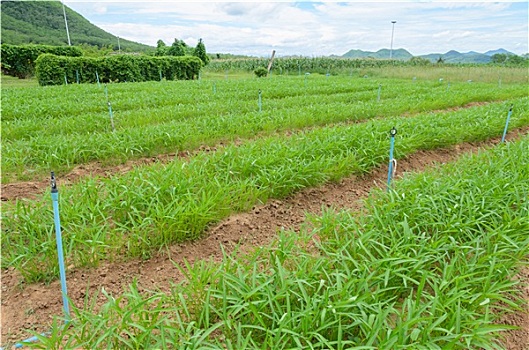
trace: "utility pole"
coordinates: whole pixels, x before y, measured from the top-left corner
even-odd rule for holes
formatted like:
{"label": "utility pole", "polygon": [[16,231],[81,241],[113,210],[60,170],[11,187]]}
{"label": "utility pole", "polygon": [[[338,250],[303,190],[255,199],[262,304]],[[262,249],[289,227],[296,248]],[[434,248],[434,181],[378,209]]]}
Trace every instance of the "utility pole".
{"label": "utility pole", "polygon": [[393,42],[394,33],[394,29],[396,21],[391,21],[392,25],[391,43],[390,50],[390,59],[392,59]]}
{"label": "utility pole", "polygon": [[63,1],[61,1],[63,9],[63,13],[64,17],[66,30],[68,42],[68,45],[71,46],[71,42],[69,32],[67,20],[65,9],[65,6]]}

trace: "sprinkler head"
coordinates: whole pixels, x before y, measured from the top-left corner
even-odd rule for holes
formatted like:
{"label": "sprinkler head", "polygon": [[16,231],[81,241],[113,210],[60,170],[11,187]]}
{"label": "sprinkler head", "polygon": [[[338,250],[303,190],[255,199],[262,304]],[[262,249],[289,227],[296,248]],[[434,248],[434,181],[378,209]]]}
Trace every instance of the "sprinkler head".
{"label": "sprinkler head", "polygon": [[58,192],[57,187],[55,175],[53,171],[51,173],[51,178],[50,182],[51,188],[51,192],[54,193]]}
{"label": "sprinkler head", "polygon": [[397,134],[397,130],[394,126],[390,131],[390,136],[393,137]]}

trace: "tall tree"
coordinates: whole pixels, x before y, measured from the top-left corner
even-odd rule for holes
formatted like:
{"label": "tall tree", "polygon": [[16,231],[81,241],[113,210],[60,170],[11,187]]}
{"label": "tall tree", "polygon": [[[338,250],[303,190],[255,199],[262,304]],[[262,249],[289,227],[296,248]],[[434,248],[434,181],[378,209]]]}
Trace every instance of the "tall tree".
{"label": "tall tree", "polygon": [[167,52],[169,49],[166,45],[162,40],[158,40],[157,43],[157,47],[155,52],[155,56],[167,56],[168,54],[168,52]]}
{"label": "tall tree", "polygon": [[184,56],[185,54],[184,46],[182,43],[182,42],[175,38],[175,39],[173,43],[169,49],[168,48],[167,54],[171,56]]}
{"label": "tall tree", "polygon": [[210,59],[206,52],[206,49],[204,44],[202,41],[202,39],[199,39],[199,41],[197,44],[193,53],[193,55],[201,59],[204,65],[206,65],[208,64]]}

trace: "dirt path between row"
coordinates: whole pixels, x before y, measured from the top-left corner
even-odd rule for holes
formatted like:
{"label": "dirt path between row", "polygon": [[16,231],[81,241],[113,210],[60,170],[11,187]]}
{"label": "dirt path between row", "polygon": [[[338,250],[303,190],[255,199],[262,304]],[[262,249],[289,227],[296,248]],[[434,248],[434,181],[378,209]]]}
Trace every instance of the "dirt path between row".
{"label": "dirt path between row", "polygon": [[[314,188],[306,189],[284,200],[273,200],[264,205],[256,207],[250,212],[231,216],[209,230],[201,240],[172,246],[166,251],[156,254],[149,260],[135,260],[118,263],[103,263],[100,267],[92,269],[76,269],[68,271],[67,275],[69,296],[75,305],[81,306],[87,293],[90,295],[104,288],[110,295],[120,295],[136,277],[140,290],[154,290],[169,291],[171,283],[181,281],[185,278],[175,265],[183,267],[186,260],[191,263],[200,260],[220,261],[222,256],[221,245],[230,253],[238,244],[243,252],[266,244],[277,237],[277,233],[282,227],[297,231],[305,221],[306,213],[320,214],[323,207],[333,207],[360,210],[363,206],[362,199],[366,198],[372,188],[385,186],[387,174],[387,167],[383,166],[362,177],[352,176],[341,181]],[[62,315],[62,304],[59,280],[47,285],[41,283],[26,285],[22,283],[20,275],[12,269],[2,271],[1,294],[1,344],[11,344],[27,337],[26,330],[46,331],[54,315]],[[452,161],[464,153],[475,152],[479,149],[497,144],[500,140],[496,138],[482,143],[465,143],[448,148],[429,151],[420,151],[398,161],[398,175],[410,172],[419,172],[433,165]],[[510,350],[528,349],[529,339],[529,306],[526,304],[525,311],[504,317],[502,322],[521,327],[521,329],[506,333],[505,347]],[[529,270],[525,269],[518,276],[523,282],[520,287],[525,299],[529,301]],[[511,132],[507,138],[511,140],[529,132],[529,126]],[[100,303],[105,302],[104,298],[100,295]]]}

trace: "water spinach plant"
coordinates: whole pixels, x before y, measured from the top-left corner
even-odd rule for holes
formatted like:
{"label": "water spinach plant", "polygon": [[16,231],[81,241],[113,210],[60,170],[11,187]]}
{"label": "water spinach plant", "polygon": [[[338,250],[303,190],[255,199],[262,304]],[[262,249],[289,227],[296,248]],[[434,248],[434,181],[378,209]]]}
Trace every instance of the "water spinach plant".
{"label": "water spinach plant", "polygon": [[203,348],[242,349],[250,348],[365,349],[502,349],[501,332],[513,327],[497,322],[502,313],[516,312],[522,304],[514,275],[522,265],[526,265],[529,251],[529,166],[529,136],[517,142],[499,145],[494,148],[426,172],[409,176],[395,182],[391,191],[377,191],[367,200],[364,214],[329,209],[323,215],[313,217],[314,228],[294,232],[282,231],[276,242],[247,255],[225,255],[220,264],[200,262],[185,268],[189,280],[173,286],[171,293],[153,292],[141,294],[134,282],[122,296],[105,295],[108,302],[97,310],[88,298],[85,306],[73,308],[75,316],[70,327],[53,326],[52,336],[33,346],[44,348]]}
{"label": "water spinach plant", "polygon": [[[503,130],[505,113],[513,103],[518,111],[511,119],[511,127],[529,125],[529,98],[518,99],[444,113],[428,113],[415,116],[373,120],[360,124],[328,126],[299,131],[289,136],[281,135],[252,140],[239,145],[230,145],[212,153],[202,152],[186,160],[176,159],[172,163],[140,166],[125,174],[119,174],[109,178],[88,178],[61,191],[60,202],[66,255],[71,264],[81,267],[97,265],[101,259],[118,259],[126,257],[149,257],[154,250],[174,243],[199,237],[209,226],[235,212],[244,211],[271,198],[281,198],[303,188],[342,178],[351,174],[362,174],[387,161],[388,131],[395,125],[399,131],[395,156],[399,158],[421,149],[430,149],[465,142],[478,141],[501,135]],[[49,194],[44,194],[40,199],[28,201],[24,200],[3,204],[2,267],[15,266],[28,281],[47,280],[56,276],[57,267],[50,210]]]}

